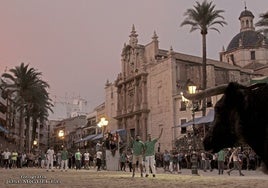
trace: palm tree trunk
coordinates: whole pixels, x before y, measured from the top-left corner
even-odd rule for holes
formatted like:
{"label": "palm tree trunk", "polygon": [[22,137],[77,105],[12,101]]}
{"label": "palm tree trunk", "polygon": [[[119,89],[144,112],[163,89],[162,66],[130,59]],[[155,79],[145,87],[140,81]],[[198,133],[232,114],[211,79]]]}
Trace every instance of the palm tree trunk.
{"label": "palm tree trunk", "polygon": [[[202,34],[202,90],[205,90],[207,87],[207,73],[206,66],[207,62],[206,64],[207,59],[206,46],[206,34]],[[202,116],[205,116],[206,114],[206,99],[205,97],[202,101]]]}
{"label": "palm tree trunk", "polygon": [[20,113],[19,117],[20,115],[19,120],[19,148],[21,151],[22,153],[24,150],[23,133],[22,125],[23,123],[23,110],[20,110]]}
{"label": "palm tree trunk", "polygon": [[30,139],[30,117],[27,115],[25,123],[26,123],[26,151],[29,152],[30,152],[31,149],[30,142],[31,144]]}
{"label": "palm tree trunk", "polygon": [[31,142],[31,146],[33,146],[33,143],[36,138],[36,132],[37,126],[37,122],[36,118],[33,118],[32,132],[32,134],[31,139],[32,137]]}

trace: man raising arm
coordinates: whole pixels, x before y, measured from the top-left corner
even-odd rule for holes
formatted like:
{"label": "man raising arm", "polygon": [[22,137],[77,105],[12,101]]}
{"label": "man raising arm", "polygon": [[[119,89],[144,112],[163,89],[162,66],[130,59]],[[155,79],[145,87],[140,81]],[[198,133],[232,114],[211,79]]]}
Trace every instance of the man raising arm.
{"label": "man raising arm", "polygon": [[146,141],[144,145],[145,145],[145,160],[146,176],[144,177],[148,177],[149,175],[150,166],[151,168],[153,176],[154,178],[156,173],[155,164],[155,145],[156,143],[160,138],[162,134],[163,130],[163,128],[162,127],[159,137],[152,140],[150,133],[148,136],[148,140]]}

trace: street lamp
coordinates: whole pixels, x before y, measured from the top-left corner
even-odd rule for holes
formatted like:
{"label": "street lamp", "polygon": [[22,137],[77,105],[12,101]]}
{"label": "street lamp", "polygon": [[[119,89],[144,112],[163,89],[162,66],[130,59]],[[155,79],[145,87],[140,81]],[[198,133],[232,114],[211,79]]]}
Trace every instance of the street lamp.
{"label": "street lamp", "polygon": [[[189,103],[191,107],[192,113],[193,129],[193,150],[191,158],[192,166],[191,168],[193,176],[194,175],[198,175],[197,160],[198,159],[196,151],[196,138],[194,126],[195,126],[195,111],[197,107],[197,105],[194,100],[193,102],[192,100],[191,105],[189,102],[189,100],[184,97],[183,94],[184,93],[181,93],[182,99],[182,101],[186,103],[187,107],[189,105]],[[197,86],[193,85],[189,85],[188,88],[188,92],[191,94],[195,94],[196,92]]]}
{"label": "street lamp", "polygon": [[34,140],[33,143],[33,147],[35,151],[36,148],[38,143],[37,140]]}
{"label": "street lamp", "polygon": [[63,149],[64,145],[64,137],[65,133],[64,135],[64,130],[59,130],[58,135],[61,140],[62,138],[62,144],[63,142],[62,147]]}
{"label": "street lamp", "polygon": [[102,134],[104,140],[104,130],[107,125],[108,125],[108,121],[104,118],[106,117],[102,117],[100,121],[100,122],[96,125],[102,129]]}
{"label": "street lamp", "polygon": [[[194,129],[195,123],[195,111],[197,107],[195,101],[192,101],[192,111],[193,127],[193,133],[194,131],[193,138],[193,150],[194,150],[192,154],[191,160],[192,164],[192,174],[197,175],[198,175],[197,160],[198,156],[197,158],[196,147],[196,142],[195,127]],[[195,94],[196,92],[196,90],[197,86],[193,85],[189,85],[188,88],[188,92],[191,94]]]}
{"label": "street lamp", "polygon": [[[96,125],[102,129],[102,145],[104,141],[104,132],[105,128],[108,124],[108,121],[104,118],[106,117],[102,117],[100,121],[100,122]],[[102,159],[103,157],[102,163],[102,167],[104,170],[105,162],[105,157],[106,159],[105,155],[106,149],[105,151],[104,147],[102,147]]]}

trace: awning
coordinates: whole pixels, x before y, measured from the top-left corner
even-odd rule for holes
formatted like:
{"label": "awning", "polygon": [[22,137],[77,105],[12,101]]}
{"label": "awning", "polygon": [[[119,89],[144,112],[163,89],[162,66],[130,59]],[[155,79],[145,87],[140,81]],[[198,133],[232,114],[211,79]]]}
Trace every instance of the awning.
{"label": "awning", "polygon": [[92,135],[93,134],[89,135],[83,138],[76,141],[75,143],[83,142],[84,141],[88,141],[95,137],[99,136],[101,134],[94,134]]}
{"label": "awning", "polygon": [[3,132],[7,134],[10,132],[2,126],[0,124],[0,132]]}
{"label": "awning", "polygon": [[194,119],[194,123],[192,119],[191,120],[187,122],[182,124],[182,125],[179,126],[181,127],[185,127],[195,124],[199,123],[197,122],[203,117],[198,117]]}
{"label": "awning", "polygon": [[103,135],[102,134],[98,134],[97,136],[92,139],[93,140],[91,141],[96,140],[103,138]]}
{"label": "awning", "polygon": [[268,77],[266,76],[262,76],[264,77],[259,77],[253,78],[250,80],[250,84],[264,83],[268,83]]}
{"label": "awning", "polygon": [[202,117],[197,123],[198,124],[211,123],[214,119],[214,109],[211,109],[206,116]]}
{"label": "awning", "polygon": [[186,127],[194,124],[195,125],[210,123],[214,120],[214,109],[210,109],[207,115],[202,117],[198,117],[194,119],[194,123],[193,124],[193,120],[187,121],[189,122],[183,123],[184,124],[177,126],[180,127]]}
{"label": "awning", "polygon": [[[114,130],[109,133],[113,134],[118,133],[120,137],[125,136],[127,133],[128,132],[124,129],[116,129],[118,130]],[[95,137],[92,139],[90,140],[96,140],[101,139],[104,137],[102,136],[104,135],[100,134],[99,135]]]}

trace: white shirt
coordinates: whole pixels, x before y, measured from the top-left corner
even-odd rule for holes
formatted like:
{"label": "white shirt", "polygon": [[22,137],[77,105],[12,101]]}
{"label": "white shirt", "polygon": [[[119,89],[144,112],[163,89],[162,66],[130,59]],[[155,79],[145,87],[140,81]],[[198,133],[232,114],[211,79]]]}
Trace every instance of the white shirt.
{"label": "white shirt", "polygon": [[9,159],[9,158],[11,154],[9,151],[4,151],[3,154],[4,159]]}
{"label": "white shirt", "polygon": [[54,150],[52,149],[48,149],[47,152],[47,159],[49,160],[53,160]]}
{"label": "white shirt", "polygon": [[99,150],[96,154],[96,158],[99,159],[103,158],[102,157],[102,152],[100,151]]}
{"label": "white shirt", "polygon": [[89,160],[89,156],[90,156],[88,152],[86,153],[84,153],[84,160]]}

